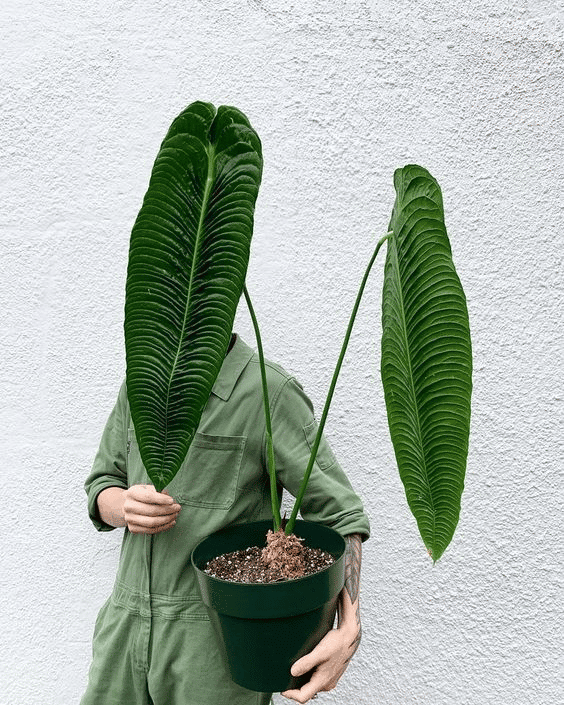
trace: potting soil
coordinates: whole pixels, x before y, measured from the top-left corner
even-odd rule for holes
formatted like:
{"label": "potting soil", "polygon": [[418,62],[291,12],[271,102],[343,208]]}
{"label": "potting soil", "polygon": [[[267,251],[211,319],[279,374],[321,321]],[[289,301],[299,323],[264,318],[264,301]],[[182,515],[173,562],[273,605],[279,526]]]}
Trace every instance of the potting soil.
{"label": "potting soil", "polygon": [[[203,568],[204,572],[214,577],[233,582],[250,583],[272,583],[288,579],[283,567],[268,566],[262,559],[263,548],[257,546],[246,549],[224,554],[208,561]],[[303,576],[310,575],[319,571],[333,563],[334,559],[332,555],[319,549],[303,546]]]}

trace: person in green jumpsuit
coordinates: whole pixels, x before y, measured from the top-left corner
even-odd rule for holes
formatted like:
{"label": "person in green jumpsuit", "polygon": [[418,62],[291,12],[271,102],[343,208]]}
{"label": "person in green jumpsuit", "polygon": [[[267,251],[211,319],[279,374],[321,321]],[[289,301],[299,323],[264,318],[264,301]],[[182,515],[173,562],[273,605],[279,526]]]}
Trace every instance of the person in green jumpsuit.
{"label": "person in green jumpsuit", "polygon": [[[129,411],[125,382],[105,427],[94,465],[85,483],[90,518],[99,532],[125,527],[118,570],[112,593],[101,609],[95,623],[92,661],[86,690],[80,705],[265,705],[271,701],[271,693],[257,693],[238,686],[231,679],[200,595],[189,556],[200,539],[228,525],[271,518],[271,505],[266,459],[265,426],[258,356],[235,334],[183,466],[165,490],[159,494],[151,484],[143,465]],[[301,509],[302,518],[330,526],[347,538],[346,582],[339,601],[338,624],[313,651],[295,663],[291,671],[296,676],[315,668],[311,680],[300,689],[282,694],[304,704],[319,692],[334,688],[360,641],[359,586],[361,542],[369,536],[369,524],[361,503],[326,441],[322,441]],[[317,429],[311,403],[297,380],[275,364],[267,362],[267,377],[272,415],[273,438],[279,487],[296,496]]]}

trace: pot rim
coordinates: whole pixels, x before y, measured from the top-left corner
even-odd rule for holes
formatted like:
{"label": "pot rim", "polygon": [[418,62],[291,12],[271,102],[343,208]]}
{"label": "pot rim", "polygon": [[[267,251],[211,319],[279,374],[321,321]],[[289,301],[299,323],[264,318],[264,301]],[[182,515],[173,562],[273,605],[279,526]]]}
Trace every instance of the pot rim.
{"label": "pot rim", "polygon": [[204,576],[206,580],[217,583],[221,585],[237,585],[253,587],[257,589],[268,588],[272,589],[275,586],[285,585],[291,583],[297,584],[307,581],[332,569],[335,563],[341,559],[346,549],[346,542],[339,532],[325,525],[304,520],[297,520],[296,527],[301,524],[310,524],[318,527],[320,526],[333,532],[341,538],[343,543],[343,550],[336,555],[330,552],[334,559],[332,563],[313,573],[304,576],[266,583],[256,582],[247,582],[227,580],[210,575],[197,565],[194,559],[194,555],[201,544],[211,537],[223,531],[234,530],[240,527],[263,523],[267,522],[271,524],[271,520],[259,520],[251,522],[241,522],[237,524],[230,525],[210,534],[199,541],[192,551],[191,556],[191,563],[195,570]]}

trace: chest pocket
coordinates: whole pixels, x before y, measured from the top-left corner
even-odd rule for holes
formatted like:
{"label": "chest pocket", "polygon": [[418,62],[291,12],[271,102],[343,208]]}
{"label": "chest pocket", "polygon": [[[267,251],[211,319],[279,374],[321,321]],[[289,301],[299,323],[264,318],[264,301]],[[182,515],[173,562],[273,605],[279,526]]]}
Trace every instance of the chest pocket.
{"label": "chest pocket", "polygon": [[[236,494],[246,440],[244,436],[218,436],[196,433],[185,460],[176,475],[166,488],[169,493],[178,503],[205,508],[227,510],[232,506],[236,498]],[[128,479],[130,484],[150,482],[141,460],[134,429],[128,429]]]}

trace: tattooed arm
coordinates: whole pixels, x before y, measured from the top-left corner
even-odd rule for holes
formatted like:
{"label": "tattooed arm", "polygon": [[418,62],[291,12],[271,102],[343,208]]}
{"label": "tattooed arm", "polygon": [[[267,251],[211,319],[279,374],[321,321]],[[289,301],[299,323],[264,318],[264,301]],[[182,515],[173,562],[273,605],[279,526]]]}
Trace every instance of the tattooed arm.
{"label": "tattooed arm", "polygon": [[351,652],[347,662],[351,659],[358,647],[361,639],[361,627],[359,602],[361,561],[362,553],[362,540],[360,534],[352,534],[346,537],[347,546],[345,557],[345,586],[340,596],[340,601],[338,607],[338,626],[347,625],[356,636],[350,646]]}
{"label": "tattooed arm", "polygon": [[352,534],[346,537],[347,546],[345,556],[345,585],[339,597],[338,610],[338,627],[329,632],[313,651],[297,661],[290,670],[295,677],[316,668],[310,680],[301,689],[287,691],[281,694],[300,703],[306,703],[319,692],[332,690],[340,679],[357,649],[361,638],[361,630],[359,604],[361,553],[362,540],[360,534]]}

